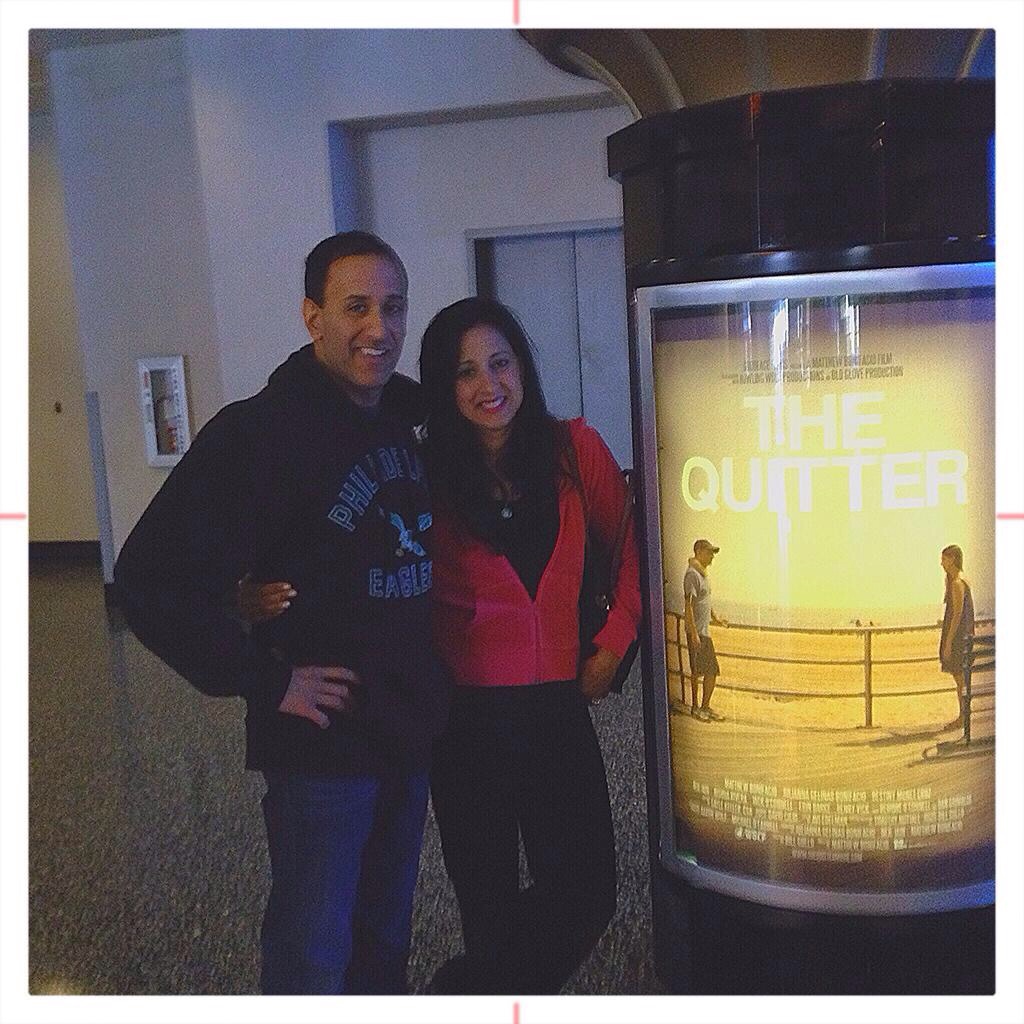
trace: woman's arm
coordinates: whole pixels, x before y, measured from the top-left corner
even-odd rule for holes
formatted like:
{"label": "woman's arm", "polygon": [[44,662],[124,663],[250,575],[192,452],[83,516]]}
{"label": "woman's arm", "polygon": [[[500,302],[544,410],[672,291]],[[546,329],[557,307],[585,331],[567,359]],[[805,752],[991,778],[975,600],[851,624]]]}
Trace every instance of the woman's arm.
{"label": "woman's arm", "polygon": [[951,607],[950,622],[943,647],[943,658],[948,659],[952,653],[953,640],[957,635],[963,612],[965,587],[961,579],[955,579],[952,584],[950,590],[950,601]]}
{"label": "woman's arm", "polygon": [[[601,542],[611,548],[618,532],[628,492],[622,472],[600,434],[582,420],[570,421],[570,436],[576,448],[577,459],[591,519],[591,525]],[[609,651],[621,659],[636,636],[642,613],[639,584],[639,556],[634,520],[631,514],[627,527],[618,574],[611,587],[609,616],[605,625],[593,639],[596,645]]]}

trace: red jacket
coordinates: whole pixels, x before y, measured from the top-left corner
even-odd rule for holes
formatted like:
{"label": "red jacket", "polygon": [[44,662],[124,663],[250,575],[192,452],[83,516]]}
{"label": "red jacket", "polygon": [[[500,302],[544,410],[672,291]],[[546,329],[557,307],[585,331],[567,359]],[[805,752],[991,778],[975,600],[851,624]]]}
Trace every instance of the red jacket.
{"label": "red jacket", "polygon": [[[578,598],[582,575],[586,526],[583,503],[577,488],[565,483],[559,493],[560,527],[553,551],[546,565],[533,602],[510,562],[464,530],[452,516],[437,509],[434,522],[433,613],[435,648],[459,685],[491,686],[520,685],[576,678],[578,655]],[[627,492],[620,469],[598,433],[580,418],[568,423],[596,534],[609,546],[614,542]],[[607,623],[595,638],[597,645],[621,657],[634,639],[641,616],[636,538],[630,523]]]}

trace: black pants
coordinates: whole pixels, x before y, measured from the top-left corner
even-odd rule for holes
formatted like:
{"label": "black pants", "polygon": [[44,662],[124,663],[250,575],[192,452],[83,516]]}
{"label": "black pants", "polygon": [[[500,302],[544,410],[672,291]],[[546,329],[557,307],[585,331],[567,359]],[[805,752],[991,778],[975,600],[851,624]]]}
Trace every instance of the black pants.
{"label": "black pants", "polygon": [[[614,913],[616,894],[615,846],[604,765],[587,706],[574,680],[516,687],[458,687],[450,720],[436,754],[430,785],[446,866],[459,903],[468,965],[475,977],[467,987],[480,991],[530,994],[557,993],[593,947]],[[519,837],[521,833],[533,885],[519,889]]]}

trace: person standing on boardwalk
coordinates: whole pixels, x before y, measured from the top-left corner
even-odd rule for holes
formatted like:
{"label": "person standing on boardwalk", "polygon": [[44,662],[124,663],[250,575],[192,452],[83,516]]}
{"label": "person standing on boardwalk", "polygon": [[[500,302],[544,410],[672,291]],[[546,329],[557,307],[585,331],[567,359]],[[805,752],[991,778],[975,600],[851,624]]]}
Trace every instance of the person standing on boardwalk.
{"label": "person standing on boardwalk", "polygon": [[[267,787],[263,802],[271,869],[271,890],[262,927],[262,992],[272,994],[405,993],[411,914],[428,794],[428,768],[432,746],[447,717],[448,686],[432,648],[430,612],[432,520],[425,477],[412,427],[419,422],[417,384],[394,373],[406,333],[407,272],[394,250],[375,235],[349,231],[324,239],[307,256],[302,315],[312,343],[291,354],[256,396],[227,406],[206,425],[153,500],[122,549],[115,572],[128,623],[143,643],[201,691],[214,696],[240,695],[246,702],[247,767],[263,772]],[[288,580],[281,614],[246,630],[234,607],[235,586],[250,574],[259,579]]]}
{"label": "person standing on boardwalk", "polygon": [[957,691],[959,716],[948,724],[949,728],[962,728],[964,724],[964,658],[969,637],[973,635],[975,627],[973,599],[970,586],[962,576],[963,562],[963,551],[958,545],[950,545],[942,549],[940,563],[945,574],[944,615],[939,650],[941,669],[953,675]]}
{"label": "person standing on boardwalk", "polygon": [[[708,569],[720,549],[704,538],[694,542],[694,555],[689,561],[683,584],[685,607],[684,615],[691,674],[691,714],[703,721],[720,721],[724,717],[710,708],[711,700],[720,670],[710,630],[710,624],[726,626],[727,622],[715,615],[711,605],[711,590],[707,575]],[[702,701],[698,706],[698,684],[703,679]]]}

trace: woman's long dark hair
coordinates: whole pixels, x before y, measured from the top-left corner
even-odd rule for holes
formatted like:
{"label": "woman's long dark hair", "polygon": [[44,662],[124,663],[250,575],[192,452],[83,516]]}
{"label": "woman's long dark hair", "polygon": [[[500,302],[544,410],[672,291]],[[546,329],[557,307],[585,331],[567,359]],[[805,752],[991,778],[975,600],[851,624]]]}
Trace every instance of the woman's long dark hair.
{"label": "woman's long dark hair", "polygon": [[498,301],[472,296],[445,307],[429,323],[422,340],[419,365],[428,408],[426,458],[433,501],[453,514],[474,534],[495,546],[496,540],[487,526],[493,507],[495,480],[473,426],[457,410],[455,398],[456,376],[464,334],[475,326],[488,325],[499,331],[507,340],[518,361],[523,388],[523,401],[512,423],[509,439],[500,457],[496,470],[528,500],[538,500],[558,489],[564,478],[573,476],[564,453],[570,442],[565,424],[548,413],[530,339],[512,311]]}

